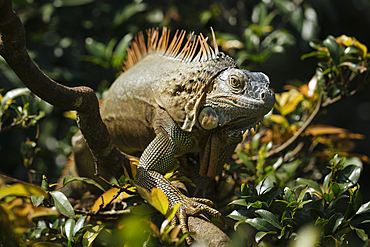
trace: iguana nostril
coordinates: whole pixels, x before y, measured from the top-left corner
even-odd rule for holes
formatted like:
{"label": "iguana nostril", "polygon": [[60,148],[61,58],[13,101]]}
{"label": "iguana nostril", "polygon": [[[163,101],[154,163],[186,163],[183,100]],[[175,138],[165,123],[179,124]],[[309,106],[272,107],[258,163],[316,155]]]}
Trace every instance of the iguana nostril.
{"label": "iguana nostril", "polygon": [[265,99],[265,95],[264,91],[261,95],[261,99],[264,100]]}

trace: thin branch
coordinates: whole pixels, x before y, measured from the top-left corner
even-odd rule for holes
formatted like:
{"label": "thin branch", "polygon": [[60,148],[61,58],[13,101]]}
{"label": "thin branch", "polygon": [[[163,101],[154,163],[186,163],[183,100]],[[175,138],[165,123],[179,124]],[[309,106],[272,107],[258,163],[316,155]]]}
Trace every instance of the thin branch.
{"label": "thin branch", "polygon": [[[266,153],[266,157],[272,156],[273,155],[277,153],[279,153],[288,147],[295,141],[296,141],[299,136],[304,132],[314,119],[316,117],[320,110],[322,102],[323,96],[323,94],[320,94],[318,102],[316,107],[313,112],[304,124],[293,136],[280,146],[276,147],[278,148],[273,149]],[[254,156],[249,159],[254,160],[256,160],[260,157],[257,155]]]}

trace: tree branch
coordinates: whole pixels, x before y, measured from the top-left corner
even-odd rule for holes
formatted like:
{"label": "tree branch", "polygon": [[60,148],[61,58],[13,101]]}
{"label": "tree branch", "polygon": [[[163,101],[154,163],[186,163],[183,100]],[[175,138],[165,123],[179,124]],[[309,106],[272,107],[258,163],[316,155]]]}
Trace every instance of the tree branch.
{"label": "tree branch", "polygon": [[76,110],[78,114],[78,124],[93,154],[101,167],[107,168],[114,174],[120,175],[124,174],[123,166],[128,171],[130,176],[132,176],[129,159],[127,155],[119,151],[114,145],[111,139],[108,131],[100,116],[98,101],[94,91],[88,87],[68,87],[60,84],[51,79],[42,72],[33,62],[26,51],[25,32],[23,25],[18,17],[12,10],[11,0],[0,0],[0,54],[6,61],[20,79],[31,91],[42,99],[55,106],[65,110]]}

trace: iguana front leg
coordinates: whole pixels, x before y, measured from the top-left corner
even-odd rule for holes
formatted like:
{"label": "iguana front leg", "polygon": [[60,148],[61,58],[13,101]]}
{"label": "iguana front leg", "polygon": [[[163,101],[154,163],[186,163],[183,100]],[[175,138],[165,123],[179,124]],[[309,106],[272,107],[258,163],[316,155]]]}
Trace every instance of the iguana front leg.
{"label": "iguana front leg", "polygon": [[[173,165],[175,161],[175,157],[183,154],[191,148],[194,144],[194,140],[184,132],[170,119],[165,123],[166,127],[159,127],[158,133],[154,140],[150,143],[141,156],[137,170],[136,180],[136,184],[144,188],[150,192],[154,188],[158,188],[162,190],[168,198],[170,208],[181,202],[181,205],[176,214],[184,234],[188,232],[187,219],[187,215],[196,215],[203,213],[219,218],[221,215],[218,211],[210,207],[213,203],[209,200],[205,199],[189,198],[184,195],[163,176]],[[187,240],[188,245],[193,241],[190,237]]]}

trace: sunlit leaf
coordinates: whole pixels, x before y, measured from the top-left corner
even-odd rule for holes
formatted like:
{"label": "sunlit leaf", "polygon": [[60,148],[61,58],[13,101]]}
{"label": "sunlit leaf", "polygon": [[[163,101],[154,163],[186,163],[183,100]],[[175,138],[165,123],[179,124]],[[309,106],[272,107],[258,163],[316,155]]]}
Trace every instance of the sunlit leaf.
{"label": "sunlit leaf", "polygon": [[259,243],[263,237],[267,235],[268,234],[277,234],[277,232],[275,231],[272,231],[268,232],[259,232],[255,235],[255,239],[257,243]]}
{"label": "sunlit leaf", "polygon": [[168,211],[165,216],[167,220],[168,218],[169,220],[173,219],[178,209],[181,205],[181,203],[179,203],[177,204]]}
{"label": "sunlit leaf", "polygon": [[330,217],[330,218],[326,225],[325,224],[324,229],[325,235],[330,235],[334,234],[337,229],[344,219],[344,217],[341,213],[337,213]]}
{"label": "sunlit leaf", "polygon": [[[99,197],[95,202],[93,206],[90,208],[90,212],[97,210],[102,206],[100,205],[105,205],[113,199],[113,197],[117,195],[118,192],[119,194],[119,189],[117,188],[112,188],[107,191],[100,196]],[[123,200],[127,198],[133,197],[133,195],[128,194],[125,192],[121,192],[112,202],[119,200]],[[132,188],[134,187],[126,188],[130,185],[125,185],[126,189],[133,192],[136,189]]]}
{"label": "sunlit leaf", "polygon": [[29,196],[33,195],[38,196],[42,196],[46,197],[47,195],[44,190],[37,186],[26,184],[17,183],[7,187],[2,187],[0,190],[0,199],[3,199],[4,197],[11,196]]}
{"label": "sunlit leaf", "polygon": [[287,119],[284,116],[275,114],[272,114],[268,116],[269,119],[274,122],[281,125],[284,129],[287,129],[289,127],[289,123]]}
{"label": "sunlit leaf", "polygon": [[256,213],[258,213],[263,219],[267,220],[270,224],[279,229],[282,229],[282,226],[281,226],[279,221],[275,215],[269,211],[261,209],[257,210],[256,209]]}
{"label": "sunlit leaf", "polygon": [[358,210],[357,210],[356,214],[361,214],[370,212],[370,200],[369,202],[362,204]]}
{"label": "sunlit leaf", "polygon": [[31,200],[34,206],[36,206],[36,207],[40,205],[43,201],[45,197],[42,195],[38,196],[34,195],[31,195]]}
{"label": "sunlit leaf", "polygon": [[303,94],[299,93],[292,98],[289,98],[289,100],[285,105],[281,107],[280,111],[281,115],[285,116],[286,115],[292,112],[296,109],[298,104],[303,100],[304,100],[304,98]]}
{"label": "sunlit leaf", "polygon": [[30,216],[33,218],[42,217],[44,216],[59,215],[59,213],[56,209],[55,207],[50,208],[48,207],[42,207],[38,206],[40,207],[34,207],[33,210],[32,214]]}
{"label": "sunlit leaf", "polygon": [[162,190],[158,188],[153,188],[151,193],[152,195],[152,206],[155,208],[164,215],[166,215],[169,206],[169,202],[166,196]]}
{"label": "sunlit leaf", "polygon": [[78,231],[82,228],[83,228],[83,227],[85,223],[86,218],[87,220],[87,216],[85,215],[83,216],[81,216],[77,221],[74,227],[73,233],[74,237]]}
{"label": "sunlit leaf", "polygon": [[65,222],[64,229],[66,235],[68,240],[72,239],[74,236],[74,232],[75,220],[70,218],[71,219],[69,219]]}
{"label": "sunlit leaf", "polygon": [[254,218],[252,219],[246,219],[245,222],[249,224],[256,229],[256,230],[265,232],[274,231],[275,229],[272,224],[270,224],[267,220],[260,218]]}
{"label": "sunlit leaf", "polygon": [[322,194],[323,193],[319,185],[315,181],[303,178],[298,178],[297,181],[300,185],[301,184],[307,185],[312,188],[317,192],[320,194]]}
{"label": "sunlit leaf", "polygon": [[357,183],[360,177],[361,173],[361,167],[354,165],[348,165],[350,166],[346,166],[343,170],[341,170],[336,173],[336,177],[335,181],[339,184],[346,184],[346,186],[351,186]]}
{"label": "sunlit leaf", "polygon": [[62,192],[57,191],[53,191],[49,193],[52,196],[54,204],[60,213],[70,218],[71,218],[75,219],[76,217],[73,209],[70,203],[67,198]]}
{"label": "sunlit leaf", "polygon": [[85,232],[85,233],[82,240],[83,246],[90,246],[96,238],[100,232],[104,227],[105,226],[100,225],[95,225],[95,226]]}
{"label": "sunlit leaf", "polygon": [[[332,176],[332,173],[329,173],[329,174],[325,176],[323,184],[323,191],[326,192],[327,192],[327,190],[329,186],[330,181]],[[334,194],[335,196],[335,193]]]}
{"label": "sunlit leaf", "polygon": [[245,199],[236,199],[238,200],[234,200],[228,204],[230,205],[234,204],[235,205],[247,206],[248,204]]}

